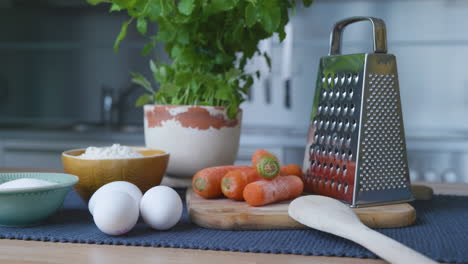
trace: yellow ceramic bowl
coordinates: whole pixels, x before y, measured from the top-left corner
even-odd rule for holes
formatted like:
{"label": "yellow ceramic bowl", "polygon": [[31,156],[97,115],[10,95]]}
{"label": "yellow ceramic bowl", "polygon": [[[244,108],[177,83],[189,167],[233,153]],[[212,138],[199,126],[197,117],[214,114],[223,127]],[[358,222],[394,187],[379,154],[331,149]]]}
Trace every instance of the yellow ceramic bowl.
{"label": "yellow ceramic bowl", "polygon": [[169,159],[169,153],[159,150],[144,148],[134,147],[132,148],[145,156],[145,157],[124,159],[103,159],[95,160],[81,159],[77,157],[86,151],[83,149],[79,149],[66,151],[62,153],[62,163],[66,173],[78,176],[79,181],[74,188],[84,201],[88,201],[92,194],[100,187],[110,182],[117,181],[128,181],[138,186],[143,193],[152,187],[159,185],[165,173]]}

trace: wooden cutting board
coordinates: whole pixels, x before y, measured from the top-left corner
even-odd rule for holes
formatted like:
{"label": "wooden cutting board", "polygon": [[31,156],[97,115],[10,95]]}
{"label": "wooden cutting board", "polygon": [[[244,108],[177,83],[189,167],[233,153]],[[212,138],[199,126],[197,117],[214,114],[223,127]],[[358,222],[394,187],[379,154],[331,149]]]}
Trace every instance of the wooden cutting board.
{"label": "wooden cutting board", "polygon": [[[244,202],[235,201],[228,199],[205,199],[195,194],[190,187],[187,191],[186,198],[189,214],[192,222],[200,226],[207,228],[229,230],[254,230],[277,229],[305,229],[309,228],[288,217],[288,206],[290,201],[286,201],[270,205],[259,207],[253,207]],[[416,219],[416,212],[414,208],[407,203],[398,204],[359,208],[353,209],[364,224],[372,228],[391,228],[407,226],[413,224]]]}

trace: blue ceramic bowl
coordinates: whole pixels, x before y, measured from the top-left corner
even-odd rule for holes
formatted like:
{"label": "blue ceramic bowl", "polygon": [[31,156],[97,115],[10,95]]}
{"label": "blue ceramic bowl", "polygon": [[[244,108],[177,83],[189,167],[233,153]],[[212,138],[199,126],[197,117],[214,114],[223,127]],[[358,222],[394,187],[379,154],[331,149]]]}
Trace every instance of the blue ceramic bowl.
{"label": "blue ceramic bowl", "polygon": [[0,190],[0,225],[5,226],[27,226],[36,225],[40,223],[48,217],[55,213],[62,205],[67,194],[70,190],[78,181],[78,177],[69,174],[57,173],[0,173],[0,184],[13,180],[24,178],[33,178],[58,183],[50,186],[30,187]]}

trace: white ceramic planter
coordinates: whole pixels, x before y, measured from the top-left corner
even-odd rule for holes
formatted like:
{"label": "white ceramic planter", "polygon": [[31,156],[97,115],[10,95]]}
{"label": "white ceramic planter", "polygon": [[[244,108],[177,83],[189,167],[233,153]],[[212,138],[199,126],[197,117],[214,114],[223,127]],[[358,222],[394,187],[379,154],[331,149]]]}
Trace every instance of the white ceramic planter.
{"label": "white ceramic planter", "polygon": [[170,158],[167,173],[170,176],[182,178],[190,178],[198,171],[204,168],[222,165],[229,165],[233,164],[237,156],[239,145],[242,111],[239,112],[236,120],[230,120],[227,116],[223,107],[200,106],[144,105],[144,129],[146,146],[152,148],[161,149],[170,153]]}

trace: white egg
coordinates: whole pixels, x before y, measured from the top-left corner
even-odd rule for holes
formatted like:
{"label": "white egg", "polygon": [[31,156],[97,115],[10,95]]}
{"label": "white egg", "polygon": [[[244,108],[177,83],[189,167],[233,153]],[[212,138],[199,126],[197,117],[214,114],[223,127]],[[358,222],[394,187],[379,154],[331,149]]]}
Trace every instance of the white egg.
{"label": "white egg", "polygon": [[0,184],[0,190],[15,189],[30,188],[48,186],[55,185],[58,183],[38,179],[34,178],[22,178],[10,181]]}
{"label": "white egg", "polygon": [[165,186],[157,186],[148,190],[141,199],[140,206],[140,210],[142,217],[146,224],[157,230],[167,230],[177,224],[181,217],[183,208],[182,201],[176,191],[169,187]]}
{"label": "white egg", "polygon": [[129,194],[119,191],[109,191],[102,197],[96,201],[94,208],[94,213],[93,218],[96,225],[101,231],[109,235],[119,235],[127,233],[134,227],[138,220],[139,214],[139,209],[134,200]]}
{"label": "white egg", "polygon": [[108,196],[106,193],[112,191],[119,191],[124,192],[130,195],[135,201],[138,207],[142,197],[142,193],[140,189],[135,185],[129,182],[123,181],[116,181],[109,183],[102,186],[92,195],[89,201],[88,206],[90,212],[93,216],[93,213],[96,201]]}

